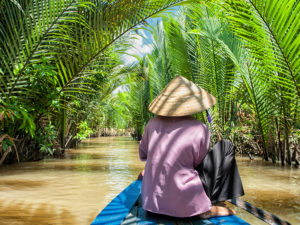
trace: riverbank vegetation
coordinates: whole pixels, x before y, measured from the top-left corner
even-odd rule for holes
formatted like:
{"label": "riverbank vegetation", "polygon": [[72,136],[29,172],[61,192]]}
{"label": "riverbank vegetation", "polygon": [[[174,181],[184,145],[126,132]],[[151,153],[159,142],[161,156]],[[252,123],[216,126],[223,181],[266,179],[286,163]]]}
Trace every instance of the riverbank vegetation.
{"label": "riverbank vegetation", "polygon": [[[209,111],[212,121],[209,125],[213,142],[225,137],[233,141],[239,152],[250,155],[256,154],[274,163],[280,160],[281,164],[299,165],[300,128],[299,98],[300,94],[300,61],[299,54],[300,6],[297,0],[250,0],[186,1],[171,12],[159,14],[163,19],[149,23],[144,20],[180,1],[157,1],[149,6],[150,1],[80,1],[76,0],[26,1],[12,1],[0,0],[0,96],[0,118],[1,122],[0,147],[1,164],[14,162],[40,159],[47,154],[62,154],[65,148],[76,145],[79,141],[92,133],[106,128],[123,129],[132,129],[133,136],[140,140],[145,125],[152,116],[147,109],[149,104],[171,79],[178,75],[185,76],[215,96],[219,102]],[[137,59],[136,63],[124,65],[121,58],[131,46],[130,35],[122,35],[137,25],[151,33],[144,41],[151,43],[152,51]],[[208,125],[205,112],[194,116]]]}

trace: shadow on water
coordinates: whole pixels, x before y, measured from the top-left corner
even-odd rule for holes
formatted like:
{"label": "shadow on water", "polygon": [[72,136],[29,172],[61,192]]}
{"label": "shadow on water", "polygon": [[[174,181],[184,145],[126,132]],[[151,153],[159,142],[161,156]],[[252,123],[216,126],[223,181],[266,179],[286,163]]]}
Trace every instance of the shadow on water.
{"label": "shadow on water", "polygon": [[[51,163],[49,164],[39,168],[39,172],[46,171],[44,172],[50,171],[54,171],[61,172],[65,171],[82,172],[96,172],[103,173],[113,171],[117,173],[121,173],[121,172],[133,174],[137,174],[141,171],[141,167],[140,166],[134,167],[136,166],[126,165],[118,165],[100,164],[88,162],[84,163],[70,163],[66,162],[68,163],[57,163],[53,164]],[[13,185],[21,187],[26,187],[31,185],[34,186],[43,185],[37,181],[23,181],[17,183],[13,184],[13,181],[6,181],[7,186],[8,185]],[[12,173],[16,175],[25,173],[21,170],[16,170]],[[26,173],[35,172],[37,168],[26,169]],[[2,181],[1,179],[1,185],[6,185]]]}
{"label": "shadow on water", "polygon": [[95,138],[81,144],[79,148],[66,151],[65,158],[61,159],[48,159],[37,162],[29,162],[11,165],[6,165],[0,168],[0,224],[18,225],[37,224],[41,225],[48,224],[70,224],[79,225],[90,224],[97,215],[113,198],[136,178],[138,174],[145,165],[138,160],[138,144],[130,138]]}
{"label": "shadow on water", "polygon": [[69,210],[65,209],[58,210],[56,206],[50,204],[44,203],[38,205],[31,203],[29,204],[24,201],[13,201],[6,203],[0,200],[0,204],[1,212],[0,210],[1,225],[38,225],[42,224],[61,225],[70,225],[79,224],[74,216]]}
{"label": "shadow on water", "polygon": [[12,189],[17,189],[34,188],[39,188],[47,184],[45,183],[47,182],[41,181],[28,180],[16,179],[1,179],[1,182],[0,189],[2,185],[3,186],[8,187]]}
{"label": "shadow on water", "polygon": [[[300,224],[300,184],[299,180],[300,176],[300,170],[295,168],[287,167],[282,167],[278,164],[275,165],[269,162],[265,162],[257,158],[252,161],[246,158],[238,158],[237,160],[244,186],[246,195],[241,198],[255,206],[265,210],[293,224]],[[237,213],[240,213],[239,209]]]}
{"label": "shadow on water", "polygon": [[[65,158],[61,159],[49,159],[37,162],[23,163],[0,167],[0,225],[51,225],[62,224],[83,225],[91,223],[98,213],[119,193],[135,179],[144,166],[144,163],[140,162],[138,154],[138,142],[134,141],[129,137],[107,137],[103,138],[94,138],[82,143],[79,148],[66,151]],[[251,161],[247,158],[238,158],[237,160],[246,193],[243,199],[258,207],[266,210],[294,224],[300,224],[300,170],[280,167],[257,160]],[[252,224],[258,225],[264,224],[243,210],[236,209],[238,216]]]}

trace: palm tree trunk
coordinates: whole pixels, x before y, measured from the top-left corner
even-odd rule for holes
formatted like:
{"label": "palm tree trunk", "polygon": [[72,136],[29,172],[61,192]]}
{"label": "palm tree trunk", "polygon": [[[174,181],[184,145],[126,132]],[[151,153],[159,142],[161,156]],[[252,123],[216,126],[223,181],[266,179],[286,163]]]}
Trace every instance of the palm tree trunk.
{"label": "palm tree trunk", "polygon": [[283,154],[282,143],[280,137],[280,129],[278,121],[278,119],[276,116],[275,121],[276,128],[277,140],[276,139],[277,147],[277,159],[280,160],[281,158],[281,164],[284,165],[284,159]]}
{"label": "palm tree trunk", "polygon": [[61,115],[60,126],[61,126],[60,135],[61,148],[64,149],[65,147],[65,141],[66,125],[66,111],[65,109],[66,105],[65,101],[65,97],[63,96],[61,99],[63,103],[60,112],[61,110],[61,114],[60,117]]}
{"label": "palm tree trunk", "polygon": [[269,153],[271,154],[270,156],[272,160],[272,164],[273,162],[275,165],[276,161],[276,156],[275,147],[275,143],[272,132],[270,130],[269,134],[269,138],[268,143],[269,141],[269,147],[268,145],[269,149]]}
{"label": "palm tree trunk", "polygon": [[289,130],[288,123],[286,119],[284,119],[285,131],[285,137],[284,141],[285,145],[284,144],[285,149],[284,149],[287,155],[286,161],[290,166],[291,164],[291,155],[289,141]]}
{"label": "palm tree trunk", "polygon": [[11,147],[7,147],[9,148],[5,151],[0,160],[0,167],[2,165],[5,160],[5,159],[7,156],[11,151]]}
{"label": "palm tree trunk", "polygon": [[258,124],[262,137],[263,155],[264,160],[267,161],[268,161],[268,149],[266,147],[266,143],[264,131],[262,125],[261,117],[260,112],[260,110],[258,108],[257,97],[255,91],[253,82],[253,78],[249,69],[248,63],[247,61],[247,66],[249,77],[250,85],[252,93],[254,100],[254,104],[255,110],[257,114],[258,120]]}

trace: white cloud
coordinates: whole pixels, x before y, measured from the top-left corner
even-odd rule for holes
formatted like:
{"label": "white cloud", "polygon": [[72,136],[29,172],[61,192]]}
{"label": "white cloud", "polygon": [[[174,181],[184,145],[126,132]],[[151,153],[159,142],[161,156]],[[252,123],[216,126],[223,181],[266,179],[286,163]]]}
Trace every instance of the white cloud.
{"label": "white cloud", "polygon": [[137,62],[137,60],[134,56],[142,57],[146,54],[151,53],[152,49],[153,49],[151,43],[149,43],[145,44],[145,39],[149,39],[144,30],[140,29],[142,30],[139,30],[139,34],[134,33],[130,34],[131,41],[132,47],[127,50],[126,53],[128,54],[123,54],[121,57],[121,58],[125,65],[129,65],[135,62]]}

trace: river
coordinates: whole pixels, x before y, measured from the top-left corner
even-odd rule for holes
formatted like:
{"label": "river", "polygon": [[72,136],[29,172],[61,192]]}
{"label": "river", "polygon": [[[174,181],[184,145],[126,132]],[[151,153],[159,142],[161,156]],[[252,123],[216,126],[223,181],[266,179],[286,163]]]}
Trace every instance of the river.
{"label": "river", "polygon": [[[133,181],[145,165],[138,158],[138,142],[134,141],[129,137],[102,137],[90,139],[81,143],[77,149],[67,150],[64,158],[58,159],[47,159],[36,162],[29,162],[11,165],[5,165],[0,168],[0,225],[81,225],[90,224],[96,216],[116,195]],[[259,159],[251,161],[247,158],[238,157],[237,159],[246,194],[243,199],[280,217],[294,224],[300,224],[300,170],[292,168],[283,168],[277,165],[266,163]],[[236,209],[238,216],[253,224],[266,224],[242,210]]]}

